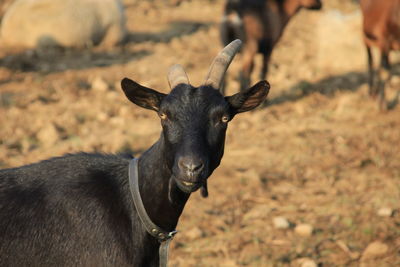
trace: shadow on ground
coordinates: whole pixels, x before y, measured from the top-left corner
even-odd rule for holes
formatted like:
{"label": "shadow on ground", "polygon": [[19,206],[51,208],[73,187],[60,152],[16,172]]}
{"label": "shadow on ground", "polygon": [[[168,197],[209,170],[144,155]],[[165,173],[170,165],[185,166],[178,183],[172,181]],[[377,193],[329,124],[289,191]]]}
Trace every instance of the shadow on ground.
{"label": "shadow on ground", "polygon": [[67,49],[53,47],[46,49],[41,49],[25,51],[20,53],[5,56],[0,61],[0,67],[4,67],[14,71],[27,72],[36,72],[47,73],[60,72],[69,69],[85,69],[95,67],[107,67],[116,64],[122,64],[130,61],[139,59],[152,53],[146,50],[134,51],[134,52],[126,50],[122,47],[107,51],[96,52],[88,49],[83,50]]}
{"label": "shadow on ground", "polygon": [[180,36],[190,35],[196,32],[201,29],[207,29],[212,23],[203,23],[191,21],[174,21],[169,24],[169,26],[166,30],[156,33],[131,33],[128,35],[127,42],[130,43],[139,43],[148,41],[157,42],[164,42],[162,43],[168,42],[172,39],[176,37],[182,37]]}
{"label": "shadow on ground", "polygon": [[[51,73],[64,71],[68,69],[84,69],[96,67],[107,67],[116,64],[123,64],[150,55],[152,51],[143,49],[136,51],[131,50],[129,44],[140,43],[148,41],[155,42],[168,42],[173,38],[192,34],[196,32],[200,29],[207,28],[211,24],[206,24],[197,22],[183,21],[173,21],[166,30],[156,33],[132,33],[128,34],[125,43],[119,47],[105,51],[98,51],[90,49],[79,50],[77,49],[68,49],[57,47],[40,48],[35,50],[30,50],[14,54],[7,55],[0,59],[0,67],[4,67],[13,71]],[[1,84],[7,81],[0,81]]]}
{"label": "shadow on ground", "polygon": [[[281,104],[287,102],[292,102],[296,101],[313,93],[317,92],[321,94],[331,96],[337,91],[354,91],[358,90],[361,85],[367,83],[367,72],[354,72],[356,71],[334,76],[329,76],[318,81],[314,83],[309,82],[304,80],[299,82],[284,92],[280,95],[268,101],[263,107]],[[399,63],[392,66],[392,75],[396,76],[400,76],[400,63]],[[397,105],[398,101],[397,97],[392,100],[388,103],[390,109]]]}

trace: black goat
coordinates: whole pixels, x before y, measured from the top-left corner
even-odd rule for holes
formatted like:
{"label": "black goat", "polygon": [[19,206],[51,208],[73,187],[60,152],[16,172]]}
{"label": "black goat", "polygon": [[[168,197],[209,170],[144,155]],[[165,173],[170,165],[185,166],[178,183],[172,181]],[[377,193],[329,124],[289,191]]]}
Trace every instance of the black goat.
{"label": "black goat", "polygon": [[225,45],[237,38],[244,40],[245,45],[242,52],[242,66],[240,76],[241,90],[245,90],[249,86],[251,75],[254,65],[254,58],[257,53],[263,54],[263,62],[262,69],[260,73],[260,79],[265,79],[268,71],[268,64],[274,47],[279,40],[288,22],[301,8],[314,9],[320,9],[322,5],[320,0],[226,0],[223,17],[220,26],[221,41]]}
{"label": "black goat", "polygon": [[[91,154],[80,153],[51,159],[34,164],[0,171],[0,266],[157,266],[159,262],[158,251],[160,243],[145,230],[134,207],[128,181],[128,166],[131,159],[115,155]],[[225,138],[228,122],[238,113],[248,111],[258,106],[266,97],[269,90],[269,84],[263,80],[247,90],[228,97],[222,96],[218,90],[227,68],[241,44],[237,39],[224,49],[212,64],[205,83],[198,88],[191,86],[185,73],[179,65],[174,66],[169,73],[169,81],[172,91],[167,95],[140,85],[126,78],[122,80],[122,88],[129,100],[141,107],[156,111],[161,119],[162,132],[158,141],[140,156],[138,162],[139,186],[144,205],[150,218],[160,227],[169,231],[174,230],[185,204],[191,193],[205,185],[207,179],[219,164],[223,155]]]}

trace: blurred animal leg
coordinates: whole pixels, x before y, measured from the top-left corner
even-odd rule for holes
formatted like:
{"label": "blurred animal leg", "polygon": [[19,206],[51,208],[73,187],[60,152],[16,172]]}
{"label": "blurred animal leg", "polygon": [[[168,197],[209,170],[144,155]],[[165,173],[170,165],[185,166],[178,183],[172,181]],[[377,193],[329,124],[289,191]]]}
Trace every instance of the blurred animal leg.
{"label": "blurred animal leg", "polygon": [[255,41],[248,41],[245,45],[243,53],[242,66],[242,68],[239,79],[240,79],[240,90],[244,90],[248,88],[250,84],[250,80],[252,71],[254,66],[254,59],[256,54],[258,50],[257,42]]}
{"label": "blurred animal leg", "polygon": [[382,51],[381,57],[381,61],[380,66],[378,72],[378,96],[379,106],[380,110],[386,110],[387,108],[387,104],[385,98],[385,87],[391,77],[390,70],[389,56],[388,52],[384,51]]}
{"label": "blurred animal leg", "polygon": [[268,51],[268,53],[267,54],[263,54],[263,58],[262,67],[260,74],[260,80],[265,80],[268,73],[269,65],[270,56],[272,51]]}
{"label": "blurred animal leg", "polygon": [[376,89],[374,86],[374,75],[373,62],[373,58],[371,48],[372,47],[366,46],[368,63],[368,79],[369,89],[369,93],[371,96],[375,96],[377,92],[376,93]]}

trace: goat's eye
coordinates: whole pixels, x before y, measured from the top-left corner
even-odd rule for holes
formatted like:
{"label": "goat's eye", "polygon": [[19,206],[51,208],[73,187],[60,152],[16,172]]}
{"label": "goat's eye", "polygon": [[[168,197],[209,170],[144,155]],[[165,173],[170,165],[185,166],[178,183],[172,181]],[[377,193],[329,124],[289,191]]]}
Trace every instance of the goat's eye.
{"label": "goat's eye", "polygon": [[229,121],[229,117],[225,115],[221,118],[221,120],[223,123],[227,123]]}
{"label": "goat's eye", "polygon": [[164,120],[168,117],[167,116],[165,113],[161,112],[160,111],[159,116],[162,120]]}

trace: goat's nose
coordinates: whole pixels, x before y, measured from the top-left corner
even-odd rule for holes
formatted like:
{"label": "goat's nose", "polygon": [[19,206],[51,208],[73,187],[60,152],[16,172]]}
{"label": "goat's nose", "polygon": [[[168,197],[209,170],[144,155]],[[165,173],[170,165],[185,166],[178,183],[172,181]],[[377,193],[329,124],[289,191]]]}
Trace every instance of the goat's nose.
{"label": "goat's nose", "polygon": [[203,170],[204,166],[203,162],[201,160],[197,160],[192,158],[185,158],[185,157],[180,159],[178,164],[181,170],[185,172],[189,175],[191,176],[199,174],[202,170]]}

